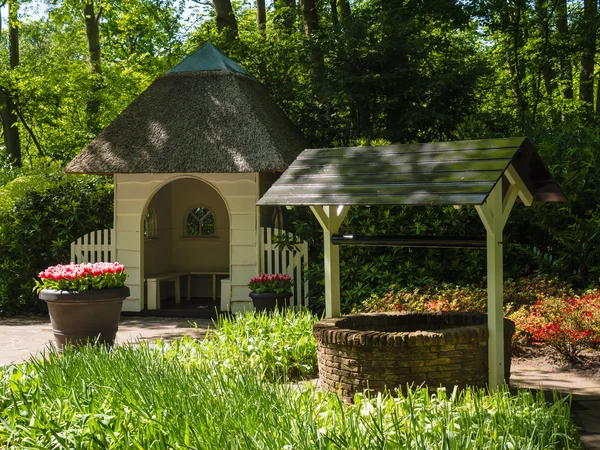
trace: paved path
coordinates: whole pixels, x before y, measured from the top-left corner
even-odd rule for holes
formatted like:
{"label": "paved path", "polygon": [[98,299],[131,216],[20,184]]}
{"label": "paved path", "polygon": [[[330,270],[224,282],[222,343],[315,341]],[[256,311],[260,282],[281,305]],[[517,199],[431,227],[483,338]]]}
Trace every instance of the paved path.
{"label": "paved path", "polygon": [[[23,362],[33,355],[38,354],[49,346],[54,345],[51,325],[48,318],[0,318],[0,365]],[[153,318],[122,317],[115,343],[135,342],[140,339],[150,340],[161,339],[169,341],[187,335],[194,337],[199,337],[198,331],[190,324],[196,323],[201,334],[212,322],[208,319]]]}
{"label": "paved path", "polygon": [[571,371],[566,367],[562,368],[539,360],[515,360],[511,367],[511,387],[521,387],[544,391],[548,400],[552,400],[552,390],[565,394],[572,394],[573,401],[572,406],[572,416],[580,434],[584,448],[591,450],[600,450],[600,373],[592,373],[585,376]]}
{"label": "paved path", "polygon": [[[542,389],[550,395],[551,390],[573,394],[572,412],[574,421],[578,426],[583,443],[586,449],[600,450],[600,374],[586,377],[563,370],[557,369],[555,365],[518,359],[513,362],[511,385],[515,387],[524,387],[534,389]],[[48,319],[40,318],[0,318],[0,365],[21,362],[41,352],[53,343],[52,330]],[[123,317],[117,335],[117,344],[128,342],[135,342],[140,339],[159,339],[172,340],[186,334],[197,338],[212,322],[206,319],[147,318]],[[190,324],[197,323],[198,331]]]}

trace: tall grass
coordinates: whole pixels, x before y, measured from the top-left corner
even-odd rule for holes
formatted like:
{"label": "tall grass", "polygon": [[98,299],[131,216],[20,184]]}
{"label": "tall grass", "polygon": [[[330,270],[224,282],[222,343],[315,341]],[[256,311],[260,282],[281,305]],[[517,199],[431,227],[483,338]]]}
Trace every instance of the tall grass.
{"label": "tall grass", "polygon": [[[304,389],[286,381],[285,370],[265,371],[265,367],[286,367],[276,356],[277,364],[252,362],[264,355],[272,359],[268,351],[254,352],[248,342],[243,353],[231,349],[244,333],[233,320],[209,336],[209,340],[200,343],[187,339],[168,345],[144,344],[113,349],[85,347],[77,351],[68,348],[62,356],[51,351],[45,358],[0,370],[0,442],[9,448],[64,449],[418,449],[579,449],[577,435],[570,420],[569,403],[562,399],[549,406],[542,397],[524,391],[513,397],[505,388],[491,395],[469,390],[446,393],[443,389],[431,397],[425,389],[410,390],[407,395],[396,398],[383,395],[372,398],[357,395],[354,405],[346,405],[334,394],[321,393],[309,383]],[[264,341],[280,335],[279,326],[262,317],[239,319],[264,332]],[[251,356],[247,359],[239,356],[245,352]]]}
{"label": "tall grass", "polygon": [[202,350],[213,359],[221,361],[226,368],[243,365],[259,370],[265,378],[273,380],[283,377],[290,379],[305,379],[317,375],[317,363],[316,344],[311,331],[317,318],[308,311],[298,312],[286,309],[282,312],[276,311],[272,313],[248,313],[232,317],[222,316],[216,323],[216,330],[208,333],[201,344]]}

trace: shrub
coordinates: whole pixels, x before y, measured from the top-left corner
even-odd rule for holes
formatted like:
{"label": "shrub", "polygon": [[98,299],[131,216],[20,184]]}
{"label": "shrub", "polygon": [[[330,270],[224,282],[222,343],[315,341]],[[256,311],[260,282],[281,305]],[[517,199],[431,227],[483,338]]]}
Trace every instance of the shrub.
{"label": "shrub", "polygon": [[[461,285],[450,283],[431,283],[425,286],[411,289],[392,286],[383,296],[372,295],[359,306],[354,309],[355,312],[400,311],[406,310],[417,311],[452,311],[487,312],[487,289],[484,283],[477,284]],[[537,300],[552,297],[562,297],[573,296],[575,292],[570,285],[557,279],[535,275],[513,280],[506,280],[504,284],[504,297],[505,309],[507,313],[519,309],[524,305],[534,304]]]}
{"label": "shrub", "polygon": [[94,230],[111,227],[113,218],[112,183],[111,179],[104,177],[69,175],[63,174],[59,168],[44,168],[16,178],[0,188],[0,315],[14,314],[38,311],[43,303],[38,300],[33,291],[35,285],[34,278],[39,272],[52,265],[69,263],[70,255],[70,243],[78,237]]}
{"label": "shrub", "polygon": [[485,312],[486,308],[487,296],[486,289],[472,285],[464,286],[447,283],[432,283],[426,286],[412,289],[390,287],[390,291],[382,296],[373,295],[363,302],[362,307],[355,308],[355,312],[402,311],[462,311]]}
{"label": "shrub", "polygon": [[548,345],[558,351],[561,356],[571,362],[576,362],[579,358],[580,352],[585,349],[600,345],[600,292],[596,291],[580,298],[561,299],[557,298],[548,298],[540,300],[533,306],[526,318],[525,329],[530,336],[533,342]]}

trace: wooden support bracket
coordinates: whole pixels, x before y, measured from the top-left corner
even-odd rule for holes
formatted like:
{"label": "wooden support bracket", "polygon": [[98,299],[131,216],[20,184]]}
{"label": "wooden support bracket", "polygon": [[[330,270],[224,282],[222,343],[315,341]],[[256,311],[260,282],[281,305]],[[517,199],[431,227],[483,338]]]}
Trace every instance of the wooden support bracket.
{"label": "wooden support bracket", "polygon": [[324,233],[324,258],[325,280],[325,314],[327,318],[335,317],[339,317],[341,313],[340,300],[340,283],[339,260],[339,247],[332,244],[331,239],[332,235],[338,231],[342,222],[347,214],[349,207],[341,205],[339,206],[310,206],[311,210],[317,218],[323,229]]}

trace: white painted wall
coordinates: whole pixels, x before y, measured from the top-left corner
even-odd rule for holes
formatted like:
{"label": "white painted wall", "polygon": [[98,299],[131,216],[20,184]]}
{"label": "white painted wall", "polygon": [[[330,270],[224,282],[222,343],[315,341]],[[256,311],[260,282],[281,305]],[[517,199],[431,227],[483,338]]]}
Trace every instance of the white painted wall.
{"label": "white painted wall", "polygon": [[[204,181],[214,188],[224,201],[230,224],[228,249],[225,249],[226,237],[212,243],[223,252],[229,251],[229,266],[231,283],[231,307],[234,312],[250,306],[247,285],[250,278],[258,274],[257,211],[255,204],[258,200],[258,174],[115,174],[115,205],[116,255],[118,261],[125,265],[129,276],[127,282],[132,294],[124,303],[124,311],[140,311],[143,302],[143,276],[145,265],[151,270],[163,269],[162,263],[150,262],[143,258],[143,246],[142,215],[151,198],[164,186],[176,180],[193,179]],[[193,250],[188,239],[179,237],[175,239],[175,229],[183,230],[183,217],[174,215],[171,223],[172,261],[179,260],[173,270],[188,264],[202,266],[208,258],[215,257],[214,264],[222,264],[225,259],[219,254],[204,253],[205,258],[198,258],[198,253]],[[172,211],[182,208],[190,201],[185,190],[193,185],[180,181],[171,187]],[[151,242],[145,249],[155,256],[160,253],[160,249],[149,249]],[[207,194],[211,192],[203,188],[194,195]],[[217,227],[225,233],[225,220],[222,226],[218,223]],[[157,202],[165,202],[164,198],[158,197]],[[224,210],[217,208],[220,217]],[[217,222],[221,221],[217,216]]]}

